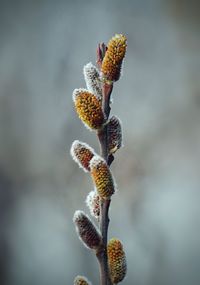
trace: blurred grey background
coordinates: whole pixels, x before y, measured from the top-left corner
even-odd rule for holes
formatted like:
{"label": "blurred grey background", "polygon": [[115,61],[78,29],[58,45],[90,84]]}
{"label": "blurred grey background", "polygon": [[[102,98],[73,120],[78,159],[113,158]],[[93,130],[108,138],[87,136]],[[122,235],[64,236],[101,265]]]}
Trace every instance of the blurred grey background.
{"label": "blurred grey background", "polygon": [[114,85],[112,112],[121,118],[123,125],[124,147],[116,154],[112,169],[118,185],[118,192],[113,197],[110,215],[111,219],[109,237],[117,237],[122,240],[127,254],[128,273],[123,285],[200,285],[200,139],[200,8],[199,1],[163,0],[125,0],[97,1],[93,0],[53,1],[12,0],[14,1],[0,1],[0,273],[1,285],[46,285],[70,285],[77,274],[86,275],[94,284],[98,284],[98,267],[95,257],[79,241],[72,222],[73,212],[78,209],[88,212],[84,202],[88,192],[93,189],[90,177],[81,171],[71,158],[69,152],[73,140],[78,139],[87,142],[98,151],[98,144],[95,134],[86,130],[74,111],[71,95],[74,88],[85,87],[82,71],[83,65],[91,61],[95,63],[96,46],[100,42],[106,42],[116,33],[124,33],[128,39],[128,49],[124,65],[122,79]]}

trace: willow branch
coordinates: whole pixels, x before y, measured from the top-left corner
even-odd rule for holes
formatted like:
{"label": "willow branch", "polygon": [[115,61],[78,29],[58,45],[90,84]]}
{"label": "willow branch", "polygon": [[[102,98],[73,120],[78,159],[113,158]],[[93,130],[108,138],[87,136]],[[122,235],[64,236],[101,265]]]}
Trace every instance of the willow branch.
{"label": "willow branch", "polygon": [[[101,200],[100,229],[102,235],[103,245],[103,246],[101,251],[97,253],[97,257],[99,261],[100,267],[100,284],[103,285],[111,285],[111,284],[108,267],[107,250],[107,240],[109,221],[109,213],[110,199],[106,200],[102,199]],[[103,157],[107,163],[109,162],[108,145],[108,134],[107,125],[105,125],[102,129],[98,131],[98,136],[100,144],[102,158]],[[110,96],[112,91],[113,85],[107,83],[103,83],[102,89],[103,93],[102,108],[106,117],[106,119],[108,119],[110,112]],[[110,166],[111,162],[111,160],[109,164]]]}

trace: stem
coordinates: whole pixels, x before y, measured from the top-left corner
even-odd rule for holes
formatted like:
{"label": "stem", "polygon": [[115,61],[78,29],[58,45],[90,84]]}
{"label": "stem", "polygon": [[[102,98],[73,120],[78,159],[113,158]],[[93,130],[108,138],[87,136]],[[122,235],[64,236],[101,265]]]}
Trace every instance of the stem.
{"label": "stem", "polygon": [[[109,208],[111,200],[109,199],[107,200],[101,199],[101,204],[100,225],[100,230],[102,235],[102,239],[103,243],[102,248],[96,255],[98,259],[100,266],[100,284],[103,285],[110,285],[112,284],[110,279],[108,267],[107,248],[107,238],[109,222]],[[107,125],[105,125],[102,129],[98,131],[98,136],[100,144],[101,150],[101,154],[102,156],[108,164],[109,166],[111,163],[111,161],[109,161],[108,148],[108,134]],[[102,89],[103,93],[102,108],[106,118],[106,120],[108,119],[110,112],[110,96],[112,91],[113,85],[107,83],[103,83]]]}
{"label": "stem", "polygon": [[100,266],[100,284],[103,285],[109,285],[113,284],[111,283],[109,274],[107,258],[107,235],[109,222],[109,218],[108,214],[110,202],[112,200],[108,199],[110,200],[101,200],[101,209],[100,228],[102,236],[103,243],[102,247],[96,255],[98,259]]}
{"label": "stem", "polygon": [[[99,130],[97,134],[99,139],[101,150],[101,155],[105,160],[108,164],[109,157],[108,156],[108,134],[107,125],[103,125],[105,126],[100,130]],[[107,120],[109,116],[110,112],[110,97],[112,92],[113,86],[113,84],[103,83],[102,89],[103,93],[102,106],[103,111]]]}

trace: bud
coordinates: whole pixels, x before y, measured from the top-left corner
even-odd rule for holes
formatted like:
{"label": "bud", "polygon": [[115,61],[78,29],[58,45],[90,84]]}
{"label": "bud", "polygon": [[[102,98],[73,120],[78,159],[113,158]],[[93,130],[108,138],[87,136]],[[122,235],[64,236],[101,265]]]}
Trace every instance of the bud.
{"label": "bud", "polygon": [[116,152],[122,145],[122,134],[121,123],[120,119],[115,116],[112,116],[109,121],[107,126],[108,132],[108,143],[109,153],[111,154]]}
{"label": "bud", "polygon": [[122,281],[124,278],[126,274],[127,268],[125,252],[124,252],[122,243],[118,239],[114,238],[113,238],[108,242],[107,249],[108,261],[111,279],[114,284],[116,283],[116,284]]}
{"label": "bud", "polygon": [[100,129],[105,122],[105,117],[101,106],[101,102],[96,98],[96,96],[85,89],[75,89],[73,93],[73,98],[75,105],[76,110],[79,116],[79,117],[83,122],[89,129]]}
{"label": "bud", "polygon": [[112,175],[107,164],[104,159],[103,159],[97,155],[94,155],[90,162],[90,172],[94,183],[98,193],[100,197],[105,199],[110,198],[111,195],[114,194],[115,191],[114,186],[114,182],[112,176]]}
{"label": "bud", "polygon": [[95,191],[91,191],[88,195],[86,199],[86,203],[89,208],[91,215],[93,216],[98,220],[99,220],[100,214],[100,198],[97,192],[94,190]]}
{"label": "bud", "polygon": [[91,249],[98,249],[101,244],[102,240],[100,233],[98,231],[95,226],[87,215],[82,211],[78,210],[79,211],[76,211],[73,218],[73,222],[75,223],[76,229],[79,236],[79,237],[86,247],[90,248]]}
{"label": "bud", "polygon": [[94,150],[87,144],[79,141],[77,140],[75,140],[72,145],[71,147],[71,151],[70,152],[72,157],[77,164],[78,162],[79,167],[84,168],[82,169],[86,172],[90,171],[90,169],[89,165],[90,161],[95,154]]}
{"label": "bud", "polygon": [[116,81],[119,79],[120,75],[121,68],[122,62],[126,52],[127,42],[126,37],[121,34],[117,34],[113,37],[112,37],[108,44],[107,49],[105,55],[103,59],[101,70],[104,78],[107,80],[112,81]]}
{"label": "bud", "polygon": [[86,277],[82,276],[77,276],[74,280],[74,285],[92,285],[87,279]]}
{"label": "bud", "polygon": [[84,76],[87,88],[87,89],[97,97],[97,99],[101,101],[102,99],[102,94],[101,81],[99,72],[97,68],[91,62],[87,64],[86,64],[83,69]]}

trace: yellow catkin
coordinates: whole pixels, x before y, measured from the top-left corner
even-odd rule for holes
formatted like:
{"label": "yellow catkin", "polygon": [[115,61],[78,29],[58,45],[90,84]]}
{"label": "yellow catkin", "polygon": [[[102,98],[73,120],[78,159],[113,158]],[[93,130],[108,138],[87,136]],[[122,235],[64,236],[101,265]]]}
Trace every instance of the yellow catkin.
{"label": "yellow catkin", "polygon": [[121,242],[121,241],[115,238],[113,238],[108,242],[107,249],[108,261],[111,279],[114,284],[116,284],[122,281],[124,278],[126,274],[127,269],[125,252],[124,252],[122,243]]}
{"label": "yellow catkin", "polygon": [[101,70],[104,78],[110,81],[116,81],[119,79],[120,75],[121,68],[122,62],[126,52],[127,42],[126,37],[121,34],[117,34],[113,37],[112,37],[107,46],[107,49],[105,55],[103,59]]}
{"label": "yellow catkin", "polygon": [[78,164],[85,172],[90,171],[90,169],[89,165],[90,161],[95,154],[94,150],[87,144],[77,140],[73,142],[71,149],[71,154],[74,161],[78,163]]}
{"label": "yellow catkin", "polygon": [[79,117],[85,125],[91,129],[100,129],[104,123],[105,122],[105,118],[104,114],[102,110],[101,103],[97,98],[95,95],[84,89],[75,89],[73,93],[73,98],[75,105],[75,107]]}
{"label": "yellow catkin", "polygon": [[91,284],[87,279],[86,277],[82,276],[77,276],[74,280],[74,285],[91,285]]}
{"label": "yellow catkin", "polygon": [[97,191],[100,197],[100,198],[107,199],[115,192],[114,186],[114,182],[112,176],[112,175],[106,162],[100,157],[96,155],[96,156],[93,157],[90,162],[90,172]]}

